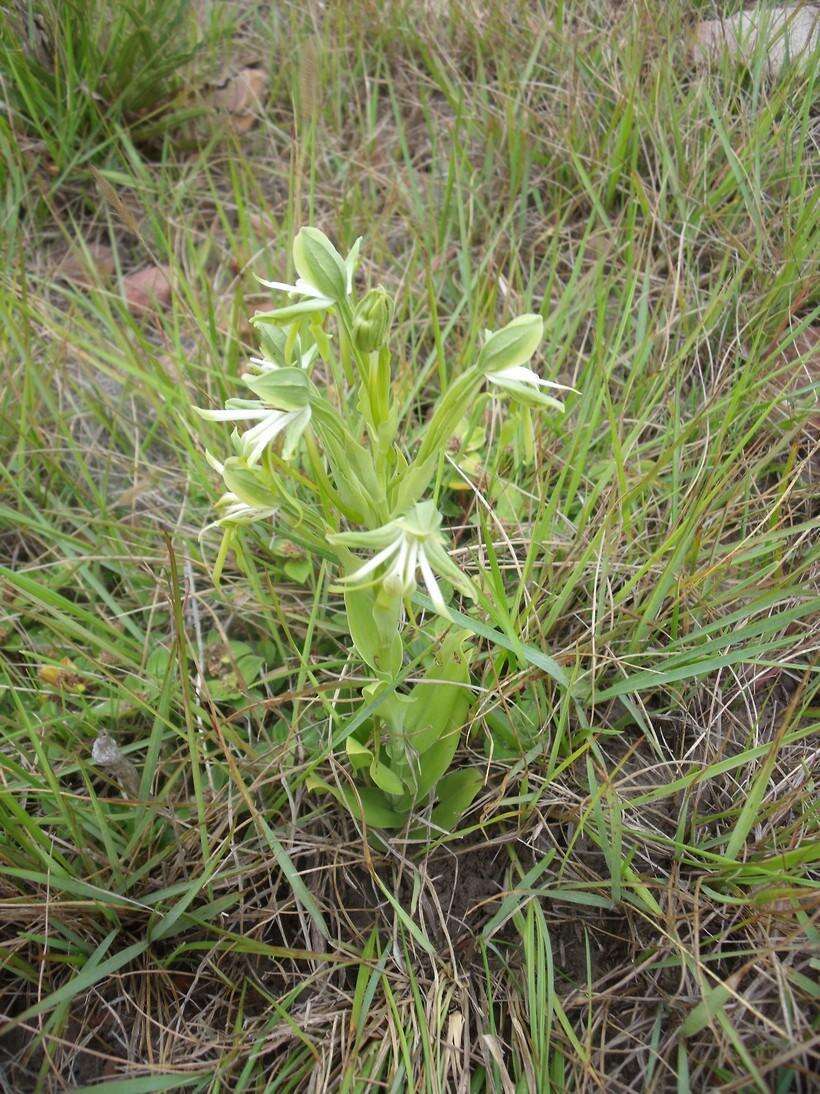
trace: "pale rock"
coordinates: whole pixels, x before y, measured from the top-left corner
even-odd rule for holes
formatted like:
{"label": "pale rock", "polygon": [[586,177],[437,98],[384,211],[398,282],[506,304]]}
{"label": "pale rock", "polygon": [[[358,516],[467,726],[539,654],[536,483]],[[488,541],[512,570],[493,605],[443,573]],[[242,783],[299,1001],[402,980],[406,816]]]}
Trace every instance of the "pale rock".
{"label": "pale rock", "polygon": [[693,56],[698,63],[706,65],[715,60],[724,50],[737,59],[752,64],[761,46],[765,50],[767,73],[774,77],[788,64],[796,62],[804,63],[810,59],[820,45],[820,5],[800,3],[773,7],[763,4],[726,18],[702,21],[696,25]]}
{"label": "pale rock", "polygon": [[268,73],[262,68],[255,66],[250,66],[242,69],[227,79],[222,86],[215,89],[212,96],[213,104],[221,111],[227,114],[230,127],[237,133],[243,133],[251,128],[260,112],[269,81]]}
{"label": "pale rock", "polygon": [[170,303],[172,290],[170,275],[170,268],[165,264],[145,267],[126,276],[123,280],[123,295],[130,308],[136,312],[164,308]]}

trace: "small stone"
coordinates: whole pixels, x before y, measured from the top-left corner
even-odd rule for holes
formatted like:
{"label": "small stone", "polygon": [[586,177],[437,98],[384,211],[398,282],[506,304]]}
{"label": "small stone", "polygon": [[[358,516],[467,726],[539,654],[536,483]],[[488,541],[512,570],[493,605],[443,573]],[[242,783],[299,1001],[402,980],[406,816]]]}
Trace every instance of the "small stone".
{"label": "small stone", "polygon": [[244,133],[252,127],[260,111],[269,80],[268,74],[263,68],[256,66],[248,66],[228,78],[223,85],[215,89],[212,96],[213,106],[227,114],[230,127],[237,133]]}
{"label": "small stone", "polygon": [[124,763],[124,757],[119,747],[111,736],[102,732],[94,741],[92,747],[92,761],[101,766],[116,766]]}
{"label": "small stone", "polygon": [[145,267],[126,276],[123,281],[123,295],[130,308],[136,312],[165,308],[170,303],[172,290],[170,275],[170,268],[166,265],[159,265]]}

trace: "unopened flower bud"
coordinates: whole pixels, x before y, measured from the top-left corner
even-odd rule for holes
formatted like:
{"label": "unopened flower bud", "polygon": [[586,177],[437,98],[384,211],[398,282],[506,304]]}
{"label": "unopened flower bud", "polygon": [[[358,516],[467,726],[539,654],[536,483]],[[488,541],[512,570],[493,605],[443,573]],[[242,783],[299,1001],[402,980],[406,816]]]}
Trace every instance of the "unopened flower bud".
{"label": "unopened flower bud", "polygon": [[356,306],[353,322],[353,339],[358,351],[365,353],[374,352],[383,346],[387,337],[392,317],[392,302],[387,292],[383,288],[379,287],[369,291]]}

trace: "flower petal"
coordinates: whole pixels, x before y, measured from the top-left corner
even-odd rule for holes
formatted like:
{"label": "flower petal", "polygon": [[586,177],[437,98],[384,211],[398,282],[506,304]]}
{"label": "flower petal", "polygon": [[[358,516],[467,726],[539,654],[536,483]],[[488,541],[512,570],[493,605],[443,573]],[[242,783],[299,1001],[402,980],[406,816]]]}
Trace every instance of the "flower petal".
{"label": "flower petal", "polygon": [[440,614],[446,616],[450,616],[446,605],[442,593],[424,550],[421,550],[419,557],[419,564],[424,583],[436,611]]}
{"label": "flower petal", "polygon": [[291,420],[287,425],[285,431],[285,439],[282,451],[282,455],[285,460],[289,460],[292,456],[304,431],[309,423],[311,416],[311,409],[309,405],[295,412]]}
{"label": "flower petal", "polygon": [[339,583],[357,583],[370,574],[394,554],[398,551],[402,544],[402,537],[397,537],[394,541],[380,551],[353,573],[345,576],[339,579]]}
{"label": "flower petal", "polygon": [[257,463],[264,449],[286,428],[293,416],[293,412],[270,411],[267,419],[244,434],[242,438],[243,449],[247,463],[251,466]]}
{"label": "flower petal", "polygon": [[206,420],[215,421],[261,420],[267,417],[271,411],[260,404],[253,408],[248,407],[238,408],[214,409],[194,408],[199,415]]}
{"label": "flower petal", "polygon": [[[263,286],[292,295],[300,295],[308,297],[312,299],[328,299],[326,294],[321,292],[317,287],[303,277],[299,277],[295,284],[291,284],[275,281],[270,281],[260,278],[256,278]],[[331,299],[328,303],[332,303]]]}
{"label": "flower petal", "polygon": [[488,374],[488,379],[496,383],[506,380],[526,384],[541,386],[559,390],[571,391],[577,393],[575,389],[567,385],[543,379],[534,370],[522,365],[505,367],[497,372]]}

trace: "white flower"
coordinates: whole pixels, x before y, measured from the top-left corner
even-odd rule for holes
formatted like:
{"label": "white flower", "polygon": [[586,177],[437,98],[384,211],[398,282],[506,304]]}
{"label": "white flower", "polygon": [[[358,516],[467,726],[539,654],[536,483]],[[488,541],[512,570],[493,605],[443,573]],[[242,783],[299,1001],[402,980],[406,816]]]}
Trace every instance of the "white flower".
{"label": "white flower", "polygon": [[276,512],[276,507],[265,508],[252,506],[244,502],[235,494],[231,492],[225,492],[217,501],[214,506],[220,513],[218,519],[205,526],[202,530],[201,535],[215,527],[222,527],[240,525],[245,525],[273,517]]}
{"label": "white flower", "polygon": [[[239,484],[244,480],[250,479],[249,501],[234,490],[229,489],[219,498],[214,507],[219,514],[216,520],[202,528],[198,537],[201,544],[206,533],[217,526],[224,530],[213,568],[213,579],[215,586],[219,585],[228,550],[236,540],[238,529],[257,521],[272,518],[277,510],[272,504],[273,495],[256,481],[259,472],[242,466],[240,471],[230,472],[226,466],[206,451],[206,460],[226,481],[227,486],[237,483],[237,488],[245,492]],[[236,463],[236,458],[227,461],[228,465]],[[246,480],[245,488],[249,487]]]}
{"label": "white flower", "polygon": [[232,399],[227,401],[225,410],[195,409],[205,420],[231,422],[256,420],[257,424],[240,436],[240,452],[249,466],[257,464],[265,448],[281,434],[285,436],[282,455],[286,459],[291,457],[300,438],[311,418],[311,410],[309,404],[294,410],[284,410],[267,405],[261,400]]}
{"label": "white flower", "polygon": [[[258,422],[240,437],[238,451],[250,467],[255,465],[268,445],[273,443],[280,434],[284,434],[283,457],[287,459],[291,457],[302,434],[310,421],[309,381],[302,367],[278,367],[276,362],[263,360],[264,369],[257,366],[257,372],[243,374],[242,381],[259,397],[255,399],[232,399],[227,401],[225,409],[215,410],[195,408],[205,420],[230,422],[251,421]],[[310,349],[304,356],[312,359]]]}
{"label": "white flower", "polygon": [[516,397],[525,401],[547,406],[560,411],[564,410],[563,404],[557,399],[542,392],[539,388],[548,388],[565,391],[576,391],[572,387],[543,379],[532,369],[524,365],[511,365],[486,374],[488,380]]}
{"label": "white flower", "polygon": [[[446,579],[467,596],[475,597],[475,590],[471,581],[456,565],[448,555],[440,529],[442,518],[431,501],[419,502],[406,514],[372,531],[340,533],[328,536],[330,542],[350,547],[373,547],[378,552],[360,567],[340,580],[340,584],[355,586],[380,584],[389,595],[409,596],[416,584],[416,571],[420,570],[422,579],[437,612],[447,617],[448,612],[436,575]],[[382,566],[387,567],[379,578],[370,577]]]}
{"label": "white flower", "polygon": [[[227,491],[215,502],[214,507],[219,513],[218,518],[203,528],[200,533],[200,538],[207,532],[215,527],[228,528],[248,524],[273,517],[276,512],[276,507],[253,505],[243,501],[234,491]],[[207,461],[222,477],[225,473],[225,466],[208,452],[204,453]]]}
{"label": "white flower", "polygon": [[540,405],[563,411],[563,404],[557,399],[543,393],[540,389],[575,390],[564,385],[543,379],[527,365],[538,347],[543,336],[543,319],[536,314],[528,313],[515,318],[497,332],[485,331],[485,341],[478,358],[478,366],[489,381],[522,402]]}

